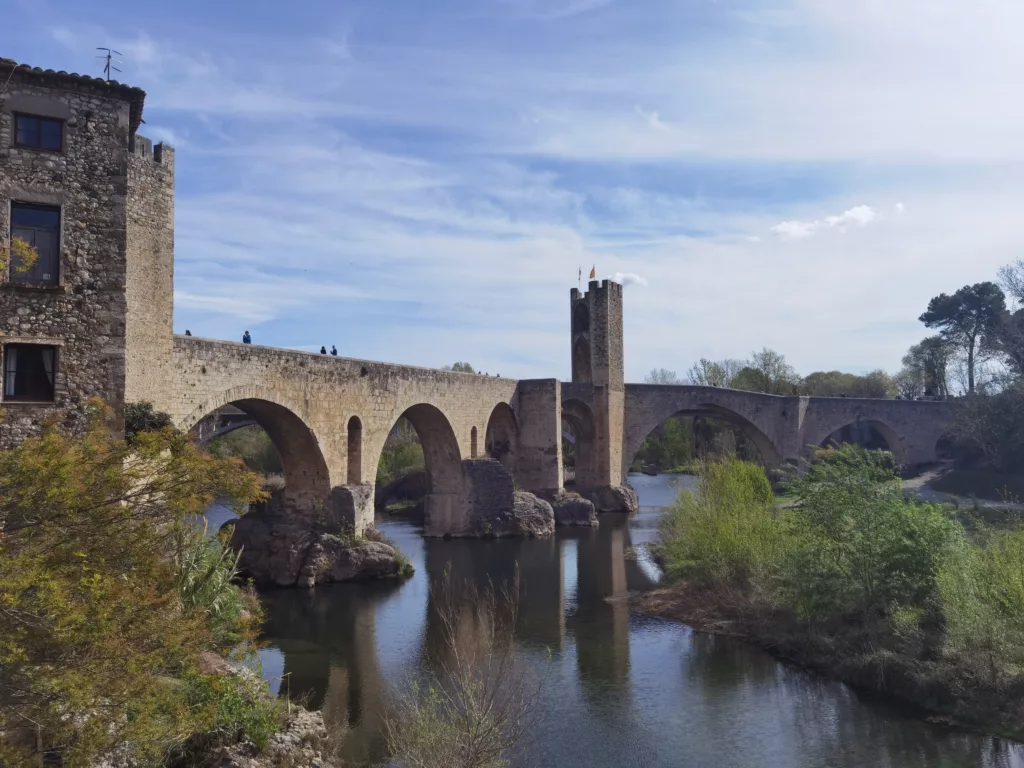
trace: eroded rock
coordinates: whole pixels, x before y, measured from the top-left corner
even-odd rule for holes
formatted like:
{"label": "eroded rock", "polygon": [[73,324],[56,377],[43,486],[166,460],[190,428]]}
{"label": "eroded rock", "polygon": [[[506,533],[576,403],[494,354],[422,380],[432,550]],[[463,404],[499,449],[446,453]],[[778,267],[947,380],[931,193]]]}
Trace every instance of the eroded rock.
{"label": "eroded rock", "polygon": [[639,508],[639,501],[635,490],[628,485],[620,486],[604,486],[587,490],[587,496],[593,503],[596,511],[600,513],[609,512],[625,512],[631,514],[637,512]]}
{"label": "eroded rock", "polygon": [[231,530],[230,546],[241,551],[239,566],[243,576],[253,579],[258,586],[296,586],[308,588],[320,583],[388,578],[395,578],[411,572],[411,567],[393,544],[368,538],[356,538],[279,513],[257,509],[236,520],[230,521],[222,528]]}
{"label": "eroded rock", "polygon": [[568,491],[561,491],[549,500],[553,510],[555,526],[560,527],[589,526],[595,527],[599,525],[594,503],[584,498],[577,493]]}

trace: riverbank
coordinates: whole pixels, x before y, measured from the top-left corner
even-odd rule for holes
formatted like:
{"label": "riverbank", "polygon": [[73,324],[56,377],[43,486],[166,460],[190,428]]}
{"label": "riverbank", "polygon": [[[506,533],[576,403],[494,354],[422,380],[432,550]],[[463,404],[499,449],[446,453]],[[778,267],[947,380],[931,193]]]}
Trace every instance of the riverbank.
{"label": "riverbank", "polygon": [[832,450],[787,486],[795,504],[780,504],[761,469],[732,459],[703,467],[695,494],[682,494],[659,520],[659,537],[653,552],[670,585],[636,600],[637,611],[677,619],[705,631],[742,638],[786,661],[917,708],[936,719],[1020,740],[1024,737],[1024,596],[1020,575],[1024,570],[1024,531],[1015,525],[998,529],[978,520],[970,530],[948,509],[909,498],[888,458],[850,445]]}
{"label": "riverbank", "polygon": [[992,677],[984,662],[964,656],[947,657],[940,654],[932,659],[915,658],[876,646],[878,638],[872,629],[853,623],[835,622],[810,628],[791,611],[743,591],[705,588],[684,581],[631,598],[631,609],[638,614],[676,620],[702,632],[736,638],[757,646],[779,660],[916,709],[927,721],[1024,742],[1024,677]]}

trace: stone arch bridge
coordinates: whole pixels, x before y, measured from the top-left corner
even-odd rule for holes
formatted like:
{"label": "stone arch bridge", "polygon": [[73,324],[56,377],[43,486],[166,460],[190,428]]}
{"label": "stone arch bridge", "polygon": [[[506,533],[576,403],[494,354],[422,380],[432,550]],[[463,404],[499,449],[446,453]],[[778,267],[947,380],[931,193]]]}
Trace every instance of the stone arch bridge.
{"label": "stone arch bridge", "polygon": [[[629,465],[646,436],[668,418],[681,413],[713,415],[727,420],[752,439],[768,468],[797,461],[842,426],[867,422],[878,428],[900,463],[919,464],[936,460],[936,445],[956,406],[950,403],[776,396],[708,387],[623,384],[619,397],[594,381],[562,383],[554,379],[517,380],[350,359],[177,335],[173,341],[174,380],[169,402],[160,404],[183,430],[221,432],[254,421],[267,431],[281,455],[285,476],[284,505],[295,514],[326,514],[359,532],[372,521],[376,471],[385,440],[400,417],[407,417],[422,442],[430,488],[426,504],[428,535],[475,535],[477,522],[501,496],[511,496],[513,487],[550,498],[563,489],[562,428],[570,429],[575,439],[577,489],[604,511],[629,508],[628,496],[609,492],[624,485]],[[217,411],[231,417],[214,425],[209,417]]]}

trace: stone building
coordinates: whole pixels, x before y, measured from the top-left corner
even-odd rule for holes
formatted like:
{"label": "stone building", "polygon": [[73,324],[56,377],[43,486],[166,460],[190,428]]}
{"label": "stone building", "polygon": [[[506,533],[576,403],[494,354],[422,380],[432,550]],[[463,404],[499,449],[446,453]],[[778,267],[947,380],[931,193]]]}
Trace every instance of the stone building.
{"label": "stone building", "polygon": [[170,380],[173,270],[173,150],[138,136],[145,95],[143,90],[86,76],[38,69],[0,58],[0,248],[9,249],[15,237],[30,243],[39,255],[32,269],[22,270],[16,257],[9,258],[0,280],[0,341],[4,385],[0,394],[0,448],[7,448],[39,430],[44,419],[55,418],[72,430],[83,425],[86,402],[96,397],[114,406],[116,421],[121,421],[124,400],[149,399]]}

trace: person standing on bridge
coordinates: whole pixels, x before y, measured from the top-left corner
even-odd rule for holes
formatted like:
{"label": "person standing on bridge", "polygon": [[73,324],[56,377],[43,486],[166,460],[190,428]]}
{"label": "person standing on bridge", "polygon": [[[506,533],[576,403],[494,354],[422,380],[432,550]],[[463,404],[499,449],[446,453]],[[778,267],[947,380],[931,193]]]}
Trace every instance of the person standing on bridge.
{"label": "person standing on bridge", "polygon": [[320,354],[326,355],[327,353],[326,347],[324,346],[322,346],[320,352]]}
{"label": "person standing on bridge", "polygon": [[242,340],[242,344],[251,344],[251,338],[250,334],[248,330],[246,330],[243,335]]}
{"label": "person standing on bridge", "polygon": [[334,346],[333,344],[330,353],[333,356],[337,356],[338,354],[335,344]]}

